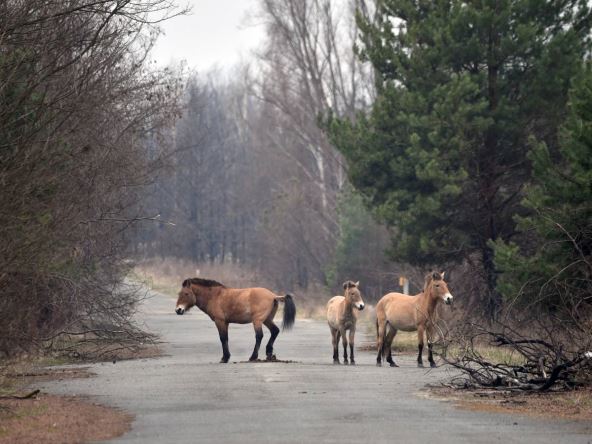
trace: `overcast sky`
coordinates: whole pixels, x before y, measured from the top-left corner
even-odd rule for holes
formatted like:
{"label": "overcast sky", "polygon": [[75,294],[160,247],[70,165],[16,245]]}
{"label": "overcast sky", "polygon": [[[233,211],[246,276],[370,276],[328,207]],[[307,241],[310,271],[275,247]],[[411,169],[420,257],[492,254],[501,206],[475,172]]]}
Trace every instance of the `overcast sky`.
{"label": "overcast sky", "polygon": [[153,57],[159,64],[164,65],[177,61],[186,60],[189,67],[202,71],[206,70],[216,65],[220,68],[229,67],[243,58],[248,58],[251,50],[255,48],[262,42],[264,34],[263,26],[254,26],[255,19],[247,19],[256,9],[258,0],[178,0],[179,4],[193,4],[192,14],[185,16],[177,17],[165,22],[161,25],[165,35],[161,35],[153,51]]}

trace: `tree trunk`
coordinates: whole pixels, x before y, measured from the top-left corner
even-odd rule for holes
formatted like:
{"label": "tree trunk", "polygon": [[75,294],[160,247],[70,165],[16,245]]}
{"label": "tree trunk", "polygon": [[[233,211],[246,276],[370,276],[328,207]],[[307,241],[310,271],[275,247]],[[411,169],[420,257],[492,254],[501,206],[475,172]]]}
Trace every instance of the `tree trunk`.
{"label": "tree trunk", "polygon": [[497,290],[497,273],[494,262],[494,252],[492,248],[487,245],[482,251],[482,265],[484,270],[487,287],[486,303],[485,308],[485,316],[491,321],[495,321],[502,306],[502,299],[501,295]]}

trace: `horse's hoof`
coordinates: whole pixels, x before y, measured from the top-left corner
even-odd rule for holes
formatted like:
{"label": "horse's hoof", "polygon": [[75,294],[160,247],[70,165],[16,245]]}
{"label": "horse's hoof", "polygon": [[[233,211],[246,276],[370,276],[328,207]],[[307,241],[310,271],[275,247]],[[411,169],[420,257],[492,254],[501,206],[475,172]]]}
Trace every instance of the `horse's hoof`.
{"label": "horse's hoof", "polygon": [[424,368],[424,367],[423,363],[418,362],[417,367],[420,368]]}
{"label": "horse's hoof", "polygon": [[399,365],[394,362],[389,363],[390,365],[390,367],[399,367]]}
{"label": "horse's hoof", "polygon": [[355,365],[355,361],[351,360],[350,361],[350,365]]}
{"label": "horse's hoof", "polygon": [[341,364],[339,360],[334,360],[333,363],[335,365],[339,365]]}
{"label": "horse's hoof", "polygon": [[376,365],[378,367],[382,367],[382,363],[381,362],[377,362]]}
{"label": "horse's hoof", "polygon": [[267,361],[277,361],[276,355],[267,355],[266,360]]}
{"label": "horse's hoof", "polygon": [[431,368],[436,368],[438,367],[436,363],[435,362],[431,362],[430,365]]}
{"label": "horse's hoof", "polygon": [[218,362],[221,363],[228,363],[229,359],[230,358],[223,358]]}
{"label": "horse's hoof", "polygon": [[258,359],[258,357],[250,357],[249,360],[249,362],[256,362]]}

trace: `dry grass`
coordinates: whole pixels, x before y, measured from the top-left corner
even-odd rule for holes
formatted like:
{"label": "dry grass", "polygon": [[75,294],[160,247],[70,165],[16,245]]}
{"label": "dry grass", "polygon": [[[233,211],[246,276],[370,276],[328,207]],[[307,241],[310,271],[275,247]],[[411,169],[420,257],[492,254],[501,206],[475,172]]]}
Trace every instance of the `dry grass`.
{"label": "dry grass", "polygon": [[[281,289],[276,289],[254,271],[233,263],[221,264],[198,264],[188,261],[172,258],[165,259],[152,259],[139,264],[134,268],[132,278],[145,284],[151,289],[172,297],[176,297],[183,280],[189,277],[201,277],[218,281],[230,287],[239,288],[264,286],[276,292],[285,291]],[[297,318],[311,318],[317,320],[324,320],[326,313],[325,303],[333,296],[322,286],[311,285],[306,292],[302,291],[295,292],[295,300],[297,307]],[[281,307],[277,316],[281,316]]]}
{"label": "dry grass", "polygon": [[[524,358],[515,351],[504,347],[493,346],[483,343],[475,346],[475,351],[477,351],[487,360],[491,362],[504,363],[514,365],[520,365],[524,363]],[[364,350],[376,350],[376,335],[375,314],[372,306],[368,306],[368,310],[359,320],[359,330],[365,333],[366,340],[359,346]],[[399,331],[395,337],[393,344],[393,351],[396,353],[417,353],[418,347],[418,337],[417,332],[409,332]],[[448,357],[452,357],[457,356],[463,352],[459,347],[450,346],[446,351]],[[441,347],[435,346],[435,353],[441,352]]]}
{"label": "dry grass", "polygon": [[151,259],[134,266],[133,277],[149,286],[153,290],[175,297],[180,289],[182,281],[190,277],[199,277],[216,280],[230,287],[238,288],[256,286],[260,286],[261,282],[256,273],[236,264],[228,263],[223,265],[206,263],[198,264],[184,260],[172,258],[165,259]]}

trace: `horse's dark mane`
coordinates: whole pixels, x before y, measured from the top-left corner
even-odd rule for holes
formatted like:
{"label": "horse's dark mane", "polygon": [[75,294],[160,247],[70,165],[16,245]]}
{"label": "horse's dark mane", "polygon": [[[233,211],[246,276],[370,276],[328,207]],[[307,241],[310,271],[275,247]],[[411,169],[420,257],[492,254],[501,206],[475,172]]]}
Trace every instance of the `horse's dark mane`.
{"label": "horse's dark mane", "polygon": [[356,285],[353,281],[349,280],[343,283],[343,288],[346,289],[356,287]]}
{"label": "horse's dark mane", "polygon": [[183,287],[188,287],[191,285],[189,284],[194,284],[199,285],[205,287],[220,287],[227,288],[222,284],[214,280],[205,279],[199,278],[189,278],[185,280],[184,280],[182,284]]}

